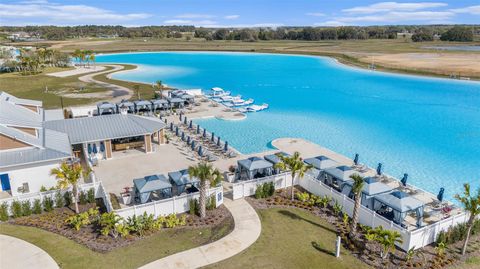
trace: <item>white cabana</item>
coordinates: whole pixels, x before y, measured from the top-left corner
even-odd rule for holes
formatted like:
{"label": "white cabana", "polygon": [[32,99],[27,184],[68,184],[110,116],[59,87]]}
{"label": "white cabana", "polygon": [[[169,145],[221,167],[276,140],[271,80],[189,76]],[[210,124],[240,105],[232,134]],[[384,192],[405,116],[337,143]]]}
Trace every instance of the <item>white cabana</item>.
{"label": "white cabana", "polygon": [[342,185],[346,182],[352,179],[349,177],[356,173],[361,174],[352,168],[351,167],[342,165],[342,166],[333,167],[325,169],[323,172],[325,183],[328,185],[341,189]]}
{"label": "white cabana", "polygon": [[135,104],[132,102],[125,100],[120,101],[122,102],[117,103],[117,106],[118,112],[121,112],[122,110],[126,110],[128,114],[129,113],[135,113]]}
{"label": "white cabana", "polygon": [[97,111],[98,115],[111,114],[115,114],[117,111],[115,104],[107,102],[103,102],[98,104],[97,105]]}
{"label": "white cabana", "polygon": [[138,101],[134,101],[135,109],[135,110],[137,113],[141,111],[151,111],[153,110],[153,106],[151,102],[146,100],[136,100]]}
{"label": "white cabana", "polygon": [[151,100],[151,102],[153,106],[153,111],[156,111],[158,109],[167,109],[169,104],[167,100],[165,99],[153,99],[155,100]]}
{"label": "white cabana", "polygon": [[273,169],[273,164],[265,160],[258,157],[252,157],[242,160],[237,161],[238,166],[236,178],[239,180],[248,180],[272,175]]}
{"label": "white cabana", "polygon": [[[368,177],[364,179],[364,184],[362,190],[361,203],[368,208],[373,210],[374,202],[373,198],[377,195],[391,192],[393,189],[389,186],[385,184],[380,182],[376,179],[372,177]],[[344,183],[342,187],[342,193],[348,196],[353,199],[352,186],[353,188],[353,180],[349,180]]]}
{"label": "white cabana", "polygon": [[172,190],[172,186],[167,178],[163,175],[151,175],[146,177],[133,180],[135,189],[135,195],[136,199],[141,203],[145,203],[149,201],[151,197],[152,193],[156,193],[159,198],[167,198],[171,197]]}
{"label": "white cabana", "polygon": [[379,195],[373,198],[374,200],[374,210],[379,214],[387,218],[400,225],[405,226],[403,223],[406,217],[409,212],[415,212],[416,216],[416,226],[420,228],[423,224],[424,203],[421,201],[410,196],[406,193],[401,191],[394,191],[394,192]]}

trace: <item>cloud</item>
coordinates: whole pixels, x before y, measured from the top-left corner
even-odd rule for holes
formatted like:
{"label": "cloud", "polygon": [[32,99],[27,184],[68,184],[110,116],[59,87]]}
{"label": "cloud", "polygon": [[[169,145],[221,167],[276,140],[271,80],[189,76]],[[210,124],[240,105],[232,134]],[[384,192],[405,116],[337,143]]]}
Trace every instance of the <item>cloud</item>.
{"label": "cloud", "polygon": [[217,23],[216,21],[210,20],[187,20],[177,19],[173,19],[171,20],[165,20],[163,23],[170,25],[191,25],[208,27],[210,27],[206,25],[213,25]]}
{"label": "cloud", "polygon": [[183,19],[210,19],[215,17],[216,16],[205,14],[200,14],[189,13],[185,14],[181,14],[174,17],[176,18]]}
{"label": "cloud", "polygon": [[336,18],[336,20],[342,22],[347,23],[362,22],[379,23],[383,22],[392,23],[404,22],[425,21],[442,21],[447,20],[451,18],[455,15],[453,12],[445,11],[418,11],[416,12],[389,12],[385,13],[362,16],[342,17]]}
{"label": "cloud", "polygon": [[223,17],[225,18],[224,19],[232,20],[237,19],[241,16],[239,15],[227,15]]}
{"label": "cloud", "polygon": [[348,23],[339,21],[331,20],[330,21],[320,22],[318,23],[314,23],[314,26],[345,26],[349,25]]}
{"label": "cloud", "polygon": [[370,14],[384,12],[392,12],[411,11],[415,11],[433,8],[444,7],[448,5],[446,3],[436,2],[427,2],[409,3],[387,2],[381,2],[370,5],[355,7],[341,10],[346,13],[353,14]]}
{"label": "cloud", "polygon": [[475,5],[477,6],[471,6],[463,8],[453,9],[449,10],[456,13],[463,13],[476,15],[480,15],[480,5]]}
{"label": "cloud", "polygon": [[45,1],[25,1],[29,3],[4,4],[0,4],[0,18],[2,18],[2,24],[7,23],[10,25],[25,25],[25,21],[29,21],[29,24],[48,25],[46,24],[65,25],[92,24],[112,24],[147,18],[152,15],[145,13],[129,13],[123,14],[108,10],[86,5],[67,5],[52,3]]}
{"label": "cloud", "polygon": [[312,13],[307,13],[304,15],[311,16],[320,17],[327,16],[325,15],[327,14],[318,12],[314,12]]}

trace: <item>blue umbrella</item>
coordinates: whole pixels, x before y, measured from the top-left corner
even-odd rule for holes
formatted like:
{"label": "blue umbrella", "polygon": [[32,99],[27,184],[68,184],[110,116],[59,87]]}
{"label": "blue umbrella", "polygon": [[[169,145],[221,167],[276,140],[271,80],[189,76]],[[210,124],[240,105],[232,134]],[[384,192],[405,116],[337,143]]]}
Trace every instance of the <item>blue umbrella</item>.
{"label": "blue umbrella", "polygon": [[167,124],[167,118],[164,119],[165,124]]}
{"label": "blue umbrella", "polygon": [[198,153],[198,154],[201,158],[203,155],[203,150],[202,146],[199,146]]}
{"label": "blue umbrella", "polygon": [[182,114],[179,114],[179,120],[182,121]]}
{"label": "blue umbrella", "polygon": [[382,163],[379,163],[376,170],[377,175],[381,175],[382,173]]}
{"label": "blue umbrella", "polygon": [[179,129],[177,125],[176,127],[176,132],[175,130],[176,136],[179,136]]}
{"label": "blue umbrella", "polygon": [[211,141],[214,142],[214,133],[212,131],[211,137]]}
{"label": "blue umbrella", "polygon": [[403,178],[402,177],[401,182],[403,186],[407,186],[407,184],[408,174],[406,173],[404,173]]}
{"label": "blue umbrella", "polygon": [[358,165],[359,159],[359,155],[360,154],[356,153],[353,161],[355,165]]}
{"label": "blue umbrella", "polygon": [[440,190],[437,196],[437,198],[441,203],[443,200],[443,198],[445,189],[443,187],[441,188],[440,189]]}
{"label": "blue umbrella", "polygon": [[173,122],[171,122],[170,125],[170,130],[173,131],[174,127]]}
{"label": "blue umbrella", "polygon": [[224,151],[228,151],[228,141],[225,141],[224,150]]}
{"label": "blue umbrella", "polygon": [[200,134],[200,127],[201,126],[197,125],[197,129],[196,133],[199,134]]}
{"label": "blue umbrella", "polygon": [[217,137],[217,146],[220,146],[220,137]]}
{"label": "blue umbrella", "polygon": [[94,154],[97,154],[98,152],[96,144],[93,144],[93,150],[92,150]]}
{"label": "blue umbrella", "polygon": [[103,152],[105,151],[105,147],[104,142],[100,142],[100,151]]}
{"label": "blue umbrella", "polygon": [[187,138],[187,145],[190,145],[191,139],[191,138],[189,135]]}
{"label": "blue umbrella", "polygon": [[189,127],[189,129],[192,129],[193,127],[193,122],[194,121],[190,120]]}
{"label": "blue umbrella", "polygon": [[182,131],[181,138],[182,141],[185,141],[185,132]]}
{"label": "blue umbrella", "polygon": [[187,117],[184,117],[184,124],[186,125],[188,121],[187,122]]}
{"label": "blue umbrella", "polygon": [[192,141],[191,145],[191,149],[194,150],[195,148],[195,143],[196,145],[195,141]]}
{"label": "blue umbrella", "polygon": [[206,130],[207,129],[203,129],[203,137],[206,138],[207,137]]}
{"label": "blue umbrella", "polygon": [[91,154],[92,152],[92,148],[91,144],[88,144],[88,154]]}

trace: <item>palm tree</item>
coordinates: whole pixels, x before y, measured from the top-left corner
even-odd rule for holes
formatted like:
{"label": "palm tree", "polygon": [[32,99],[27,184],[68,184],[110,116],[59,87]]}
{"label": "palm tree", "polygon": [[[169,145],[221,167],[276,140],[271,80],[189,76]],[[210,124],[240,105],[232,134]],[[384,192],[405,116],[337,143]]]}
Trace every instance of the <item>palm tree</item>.
{"label": "palm tree", "polygon": [[395,249],[395,244],[398,243],[403,243],[402,237],[400,233],[397,231],[384,230],[382,226],[378,226],[378,227],[374,229],[375,237],[375,241],[376,241],[382,245],[382,250],[380,254],[380,255],[382,259],[386,259],[387,258],[389,253],[394,251]]}
{"label": "palm tree", "polygon": [[206,215],[206,199],[207,191],[210,185],[214,185],[215,186],[221,181],[222,177],[220,171],[212,166],[212,165],[205,162],[201,162],[195,166],[190,166],[188,170],[189,176],[197,178],[200,182],[200,196],[199,200],[200,212],[200,218],[204,218]]}
{"label": "palm tree", "polygon": [[359,216],[359,212],[361,204],[362,190],[364,186],[364,178],[358,174],[354,174],[349,177],[354,180],[352,188],[352,192],[354,195],[355,204],[354,205],[353,213],[350,230],[350,234],[352,237],[356,234],[356,230],[358,222]]}
{"label": "palm tree", "polygon": [[469,219],[467,223],[467,231],[462,250],[462,255],[465,255],[472,228],[475,222],[476,217],[480,214],[480,187],[477,191],[476,195],[472,196],[470,190],[470,186],[467,182],[464,186],[464,193],[462,197],[458,194],[455,195],[455,198],[460,201],[465,209],[470,215]]}
{"label": "palm tree", "polygon": [[63,189],[72,186],[73,201],[75,205],[75,211],[78,215],[79,211],[78,204],[78,183],[82,174],[82,168],[80,164],[74,164],[70,165],[65,162],[61,164],[60,168],[55,168],[51,170],[51,175],[54,175],[58,181],[58,187]]}
{"label": "palm tree", "polygon": [[161,80],[157,80],[155,83],[155,88],[159,91],[160,95],[160,99],[163,99],[163,87],[164,87]]}
{"label": "palm tree", "polygon": [[291,199],[293,202],[294,198],[294,180],[297,175],[301,178],[303,178],[306,172],[312,168],[313,167],[312,165],[308,165],[304,163],[301,157],[299,152],[295,152],[292,156],[285,156],[281,154],[276,155],[280,158],[281,161],[279,163],[275,164],[275,168],[278,168],[282,170],[289,170],[291,171],[292,179],[292,183],[290,188],[291,190]]}

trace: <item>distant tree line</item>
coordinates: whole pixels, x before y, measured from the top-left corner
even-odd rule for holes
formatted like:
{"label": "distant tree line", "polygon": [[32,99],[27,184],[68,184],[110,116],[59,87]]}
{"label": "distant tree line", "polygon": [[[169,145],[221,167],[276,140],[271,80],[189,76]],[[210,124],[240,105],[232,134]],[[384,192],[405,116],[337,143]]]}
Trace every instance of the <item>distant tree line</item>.
{"label": "distant tree line", "polygon": [[414,25],[380,26],[353,26],[331,27],[295,27],[263,28],[200,28],[192,26],[152,26],[134,27],[85,25],[86,26],[67,26],[63,27],[55,26],[26,26],[22,27],[6,26],[0,27],[0,32],[9,33],[23,31],[45,39],[54,40],[60,40],[69,38],[90,37],[112,37],[135,38],[182,38],[184,33],[194,33],[194,37],[209,40],[237,40],[246,41],[269,40],[303,40],[307,41],[330,40],[395,39],[403,33],[413,34],[412,39],[416,41],[431,41],[436,36],[441,36],[441,40],[456,41],[472,41],[475,34],[480,34],[480,25],[461,26],[441,25],[432,25],[422,26]]}
{"label": "distant tree line", "polygon": [[64,67],[69,65],[70,61],[70,57],[68,54],[51,49],[45,48],[41,48],[34,50],[27,49],[21,48],[23,49],[19,49],[19,55],[12,59],[12,55],[5,55],[4,61],[0,67],[0,70],[7,72],[21,72],[23,75],[36,74],[41,72],[43,68],[48,67]]}

